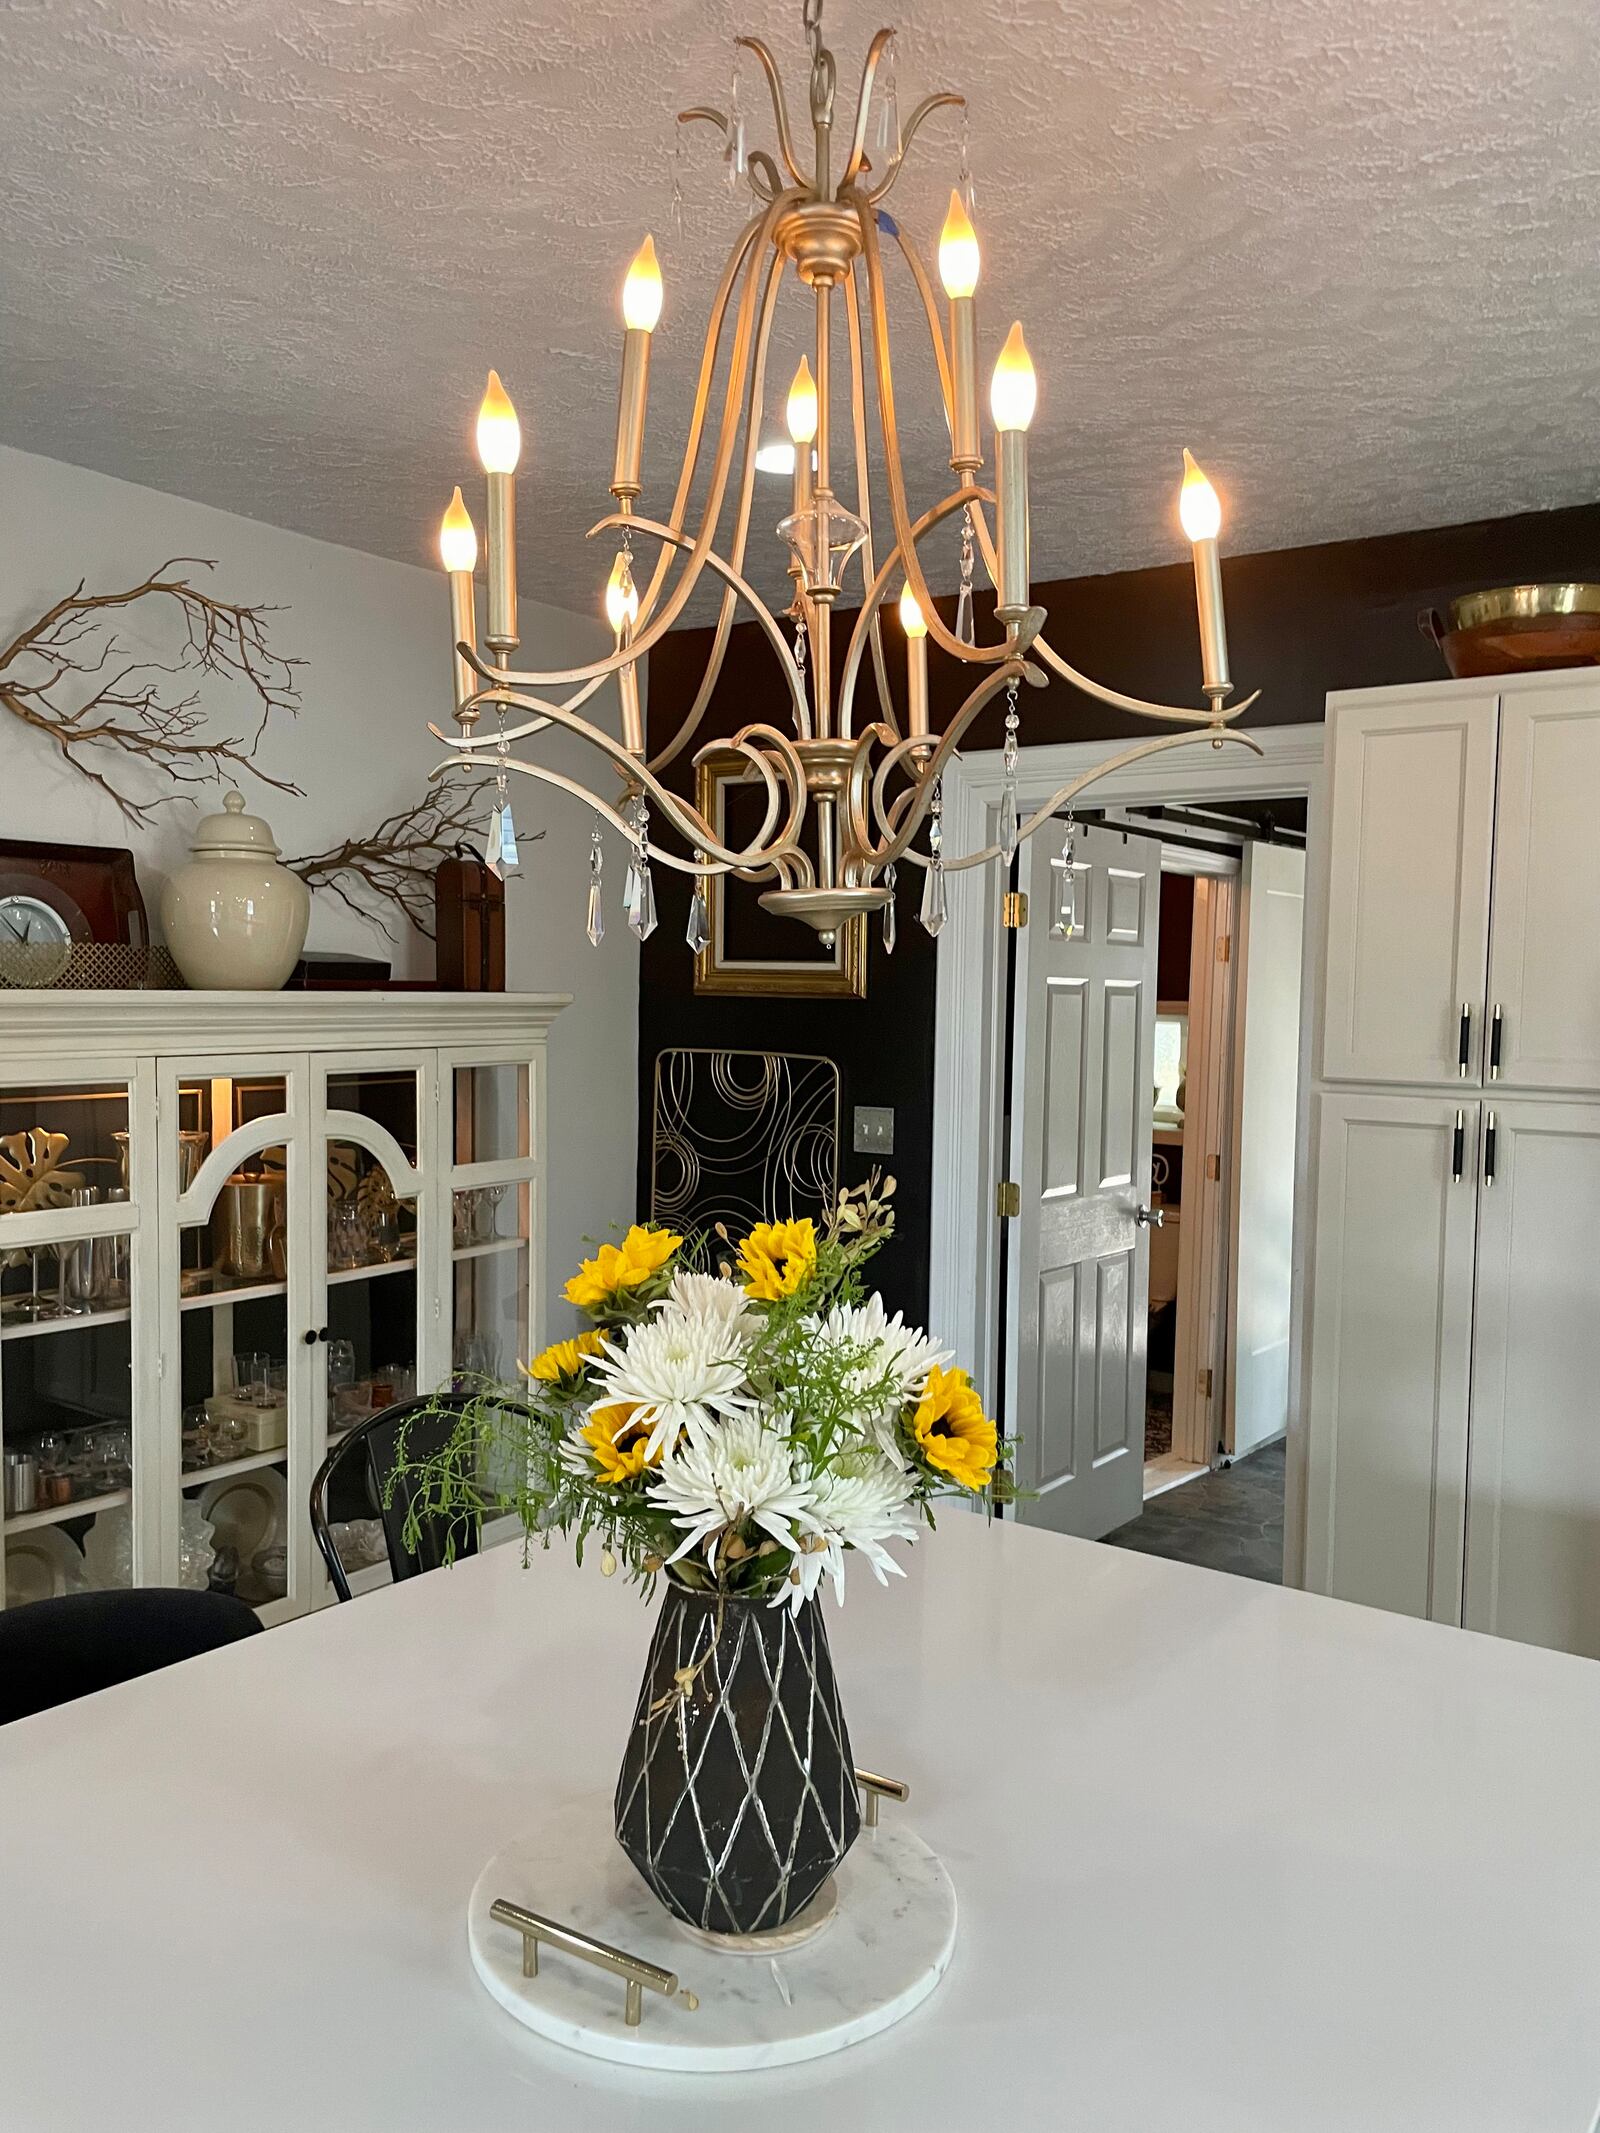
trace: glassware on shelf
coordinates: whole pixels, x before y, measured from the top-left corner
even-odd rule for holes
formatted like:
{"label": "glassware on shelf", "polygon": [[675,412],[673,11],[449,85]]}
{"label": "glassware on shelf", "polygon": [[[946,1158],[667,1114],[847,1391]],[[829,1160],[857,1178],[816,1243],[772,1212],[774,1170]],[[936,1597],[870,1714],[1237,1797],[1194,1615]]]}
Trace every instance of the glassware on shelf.
{"label": "glassware on shelf", "polygon": [[[218,1257],[218,1270],[234,1280],[261,1282],[282,1277],[274,1272],[274,1238],[283,1234],[285,1181],[282,1175],[238,1175],[223,1186],[218,1203],[221,1226],[221,1241]],[[276,1253],[278,1266],[282,1265],[281,1246]]]}
{"label": "glassware on shelf", "polygon": [[400,1224],[398,1206],[391,1202],[374,1206],[366,1213],[364,1225],[367,1260],[376,1263],[391,1263],[398,1258],[400,1250]]}
{"label": "glassware on shelf", "polygon": [[460,1189],[454,1196],[453,1217],[453,1240],[457,1247],[468,1247],[496,1241],[498,1236],[498,1209],[507,1187],[502,1184]]}
{"label": "glassware on shelf", "polygon": [[358,1268],[367,1263],[366,1244],[366,1227],[359,1207],[353,1198],[347,1197],[331,1203],[328,1212],[328,1266],[330,1271],[346,1271]]}
{"label": "glassware on shelf", "polygon": [[353,1426],[365,1410],[357,1398],[354,1343],[342,1339],[329,1342],[327,1357],[328,1422],[331,1429],[342,1430]]}
{"label": "glassware on shelf", "polygon": [[264,1352],[238,1352],[232,1358],[231,1390],[239,1401],[255,1405],[266,1403],[271,1358]]}
{"label": "glassware on shelf", "polygon": [[221,1405],[210,1416],[210,1431],[208,1449],[208,1464],[221,1466],[245,1456],[250,1448],[248,1426],[244,1418],[230,1406]]}
{"label": "glassware on shelf", "polygon": [[22,1516],[34,1511],[38,1503],[39,1468],[36,1454],[19,1448],[6,1450],[4,1457],[4,1514],[8,1517]]}

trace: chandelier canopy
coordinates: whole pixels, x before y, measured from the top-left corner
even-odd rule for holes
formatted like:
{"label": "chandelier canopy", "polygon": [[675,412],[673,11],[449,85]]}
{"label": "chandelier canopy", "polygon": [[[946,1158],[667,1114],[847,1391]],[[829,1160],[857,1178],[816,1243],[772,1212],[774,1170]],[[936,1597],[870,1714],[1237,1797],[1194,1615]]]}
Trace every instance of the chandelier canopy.
{"label": "chandelier canopy", "polygon": [[[561,670],[519,671],[514,494],[522,430],[497,373],[491,371],[476,430],[487,491],[487,621],[480,650],[476,621],[477,536],[457,488],[440,530],[455,652],[456,733],[430,728],[452,753],[433,775],[488,761],[497,782],[485,856],[497,870],[517,863],[508,774],[516,772],[562,790],[592,809],[589,937],[603,934],[601,823],[628,841],[627,916],[641,940],[655,927],[652,861],[696,876],[687,937],[697,950],[706,942],[705,878],[719,874],[764,884],[762,905],[810,924],[828,947],[849,918],[883,909],[889,947],[896,869],[907,862],[925,870],[921,922],[935,936],[945,922],[945,874],[1002,860],[1112,767],[1201,738],[1256,747],[1229,725],[1255,698],[1231,704],[1214,489],[1186,450],[1179,513],[1194,553],[1204,708],[1147,703],[1085,677],[1044,639],[1045,612],[1030,599],[1027,445],[1038,385],[1020,321],[1009,328],[989,381],[994,477],[986,481],[975,300],[982,266],[966,158],[964,98],[931,94],[899,125],[891,30],[872,38],[849,131],[837,129],[836,60],[821,38],[821,0],[803,0],[811,144],[797,146],[777,62],[759,39],[737,38],[730,110],[695,106],[677,120],[715,129],[731,184],[754,199],[711,300],[689,428],[672,503],[660,517],[640,509],[650,352],[663,307],[663,273],[648,235],[625,276],[619,404],[609,512],[591,531],[618,542],[603,604],[615,643],[609,656]],[[769,642],[784,714],[700,743],[693,759],[736,752],[766,800],[758,833],[736,849],[662,775],[700,735],[741,604]],[[815,342],[790,383],[786,411],[793,456],[791,509],[777,526],[794,594],[781,620],[744,576],[773,318],[788,268],[811,295]],[[1044,686],[1051,672],[1100,701],[1171,728],[1071,781],[1023,820],[1015,798],[1020,684]],[[886,247],[903,255],[931,338],[950,441],[950,491],[914,520],[906,500],[884,266]],[[944,314],[920,257],[886,204],[923,123],[946,106],[962,111],[962,163],[937,248]],[[708,573],[723,589],[706,669],[676,732],[649,755],[637,673]],[[1005,698],[1005,781],[995,843],[959,856],[943,851],[941,777],[980,710]],[[579,734],[610,761],[619,781],[613,799],[512,748],[554,726]],[[918,547],[950,521],[960,525],[960,588],[953,628],[936,610]],[[748,146],[738,92],[739,52],[752,54],[770,94],[774,150]],[[972,686],[941,732],[929,720],[929,643],[971,675]],[[904,641],[904,732],[896,716],[881,609],[896,596]],[[971,587],[979,563],[995,588],[998,641],[977,643]],[[613,678],[620,697],[620,732],[597,725],[583,710]],[[875,421],[887,514],[875,521],[868,426]],[[861,602],[847,633],[834,617],[853,571]],[[870,661],[875,714],[857,724],[857,691]],[[705,498],[691,524],[689,496],[704,466]],[[635,542],[653,544],[654,563],[636,566]],[[842,343],[847,369],[839,391],[834,363]]]}

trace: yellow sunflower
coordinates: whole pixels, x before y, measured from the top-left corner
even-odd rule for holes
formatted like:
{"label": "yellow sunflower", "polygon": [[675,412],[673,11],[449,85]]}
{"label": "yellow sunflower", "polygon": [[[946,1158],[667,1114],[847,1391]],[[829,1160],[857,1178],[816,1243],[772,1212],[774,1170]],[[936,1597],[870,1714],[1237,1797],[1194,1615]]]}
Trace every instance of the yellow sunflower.
{"label": "yellow sunflower", "polygon": [[625,1292],[641,1287],[655,1278],[680,1247],[684,1239],[669,1230],[635,1225],[630,1227],[620,1245],[602,1244],[595,1258],[582,1261],[579,1272],[565,1284],[566,1300],[585,1310],[602,1309]]}
{"label": "yellow sunflower", "polygon": [[646,1466],[659,1461],[646,1458],[650,1426],[634,1422],[641,1403],[621,1402],[597,1410],[580,1433],[581,1438],[589,1447],[599,1471],[596,1478],[600,1486],[620,1485],[642,1474]]}
{"label": "yellow sunflower", "polygon": [[602,1335],[590,1329],[571,1339],[551,1344],[523,1368],[529,1379],[552,1384],[574,1381],[581,1377],[587,1358],[599,1353],[602,1347]]}
{"label": "yellow sunflower", "polygon": [[934,1366],[913,1417],[913,1433],[927,1462],[969,1490],[981,1490],[989,1481],[998,1456],[996,1424],[984,1415],[982,1402],[963,1369],[944,1370]]}
{"label": "yellow sunflower", "polygon": [[810,1281],[817,1264],[817,1243],[814,1222],[808,1218],[795,1221],[759,1224],[738,1245],[740,1269],[745,1276],[745,1294],[759,1300],[774,1301],[794,1293]]}

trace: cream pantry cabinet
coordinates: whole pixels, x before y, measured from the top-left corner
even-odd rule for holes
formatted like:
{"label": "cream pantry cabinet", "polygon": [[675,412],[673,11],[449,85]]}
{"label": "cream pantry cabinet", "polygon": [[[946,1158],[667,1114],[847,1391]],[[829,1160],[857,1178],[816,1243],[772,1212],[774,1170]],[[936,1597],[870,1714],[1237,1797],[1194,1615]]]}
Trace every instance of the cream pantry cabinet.
{"label": "cream pantry cabinet", "polygon": [[0,992],[0,1450],[6,1471],[0,1578],[8,1606],[65,1590],[223,1581],[274,1622],[325,1602],[329,1588],[311,1542],[306,1497],[326,1448],[365,1415],[409,1392],[510,1371],[540,1338],[543,1280],[546,1037],[562,998],[409,994],[109,994]]}
{"label": "cream pantry cabinet", "polygon": [[1307,1584],[1335,1595],[1600,1657],[1600,1285],[1594,1273],[1593,1213],[1600,1200],[1600,851],[1592,820],[1600,797],[1600,675],[1581,671],[1330,697],[1328,809],[1321,905],[1318,1074],[1312,1097],[1310,1280],[1304,1380],[1307,1420]]}

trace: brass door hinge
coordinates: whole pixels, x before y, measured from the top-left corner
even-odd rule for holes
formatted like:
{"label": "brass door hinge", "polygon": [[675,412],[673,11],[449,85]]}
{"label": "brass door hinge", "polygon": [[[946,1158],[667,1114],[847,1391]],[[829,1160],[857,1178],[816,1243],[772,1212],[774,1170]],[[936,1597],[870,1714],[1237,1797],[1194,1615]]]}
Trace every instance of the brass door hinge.
{"label": "brass door hinge", "polygon": [[1018,1218],[1021,1212],[1021,1191],[1019,1183],[1002,1180],[996,1187],[996,1216],[1003,1219]]}
{"label": "brass door hinge", "polygon": [[1028,920],[1028,897],[1026,892],[1012,891],[1005,894],[1002,907],[1002,927],[1006,930],[1020,930],[1026,927]]}
{"label": "brass door hinge", "polygon": [[1231,936],[1220,936],[1216,943],[1216,960],[1224,964],[1229,962],[1231,958]]}
{"label": "brass door hinge", "polygon": [[1210,1400],[1213,1396],[1213,1369],[1208,1367],[1199,1371],[1199,1392],[1202,1399]]}
{"label": "brass door hinge", "polygon": [[1210,1154],[1206,1157],[1205,1174],[1209,1181],[1218,1182],[1221,1178],[1221,1161],[1220,1154]]}

